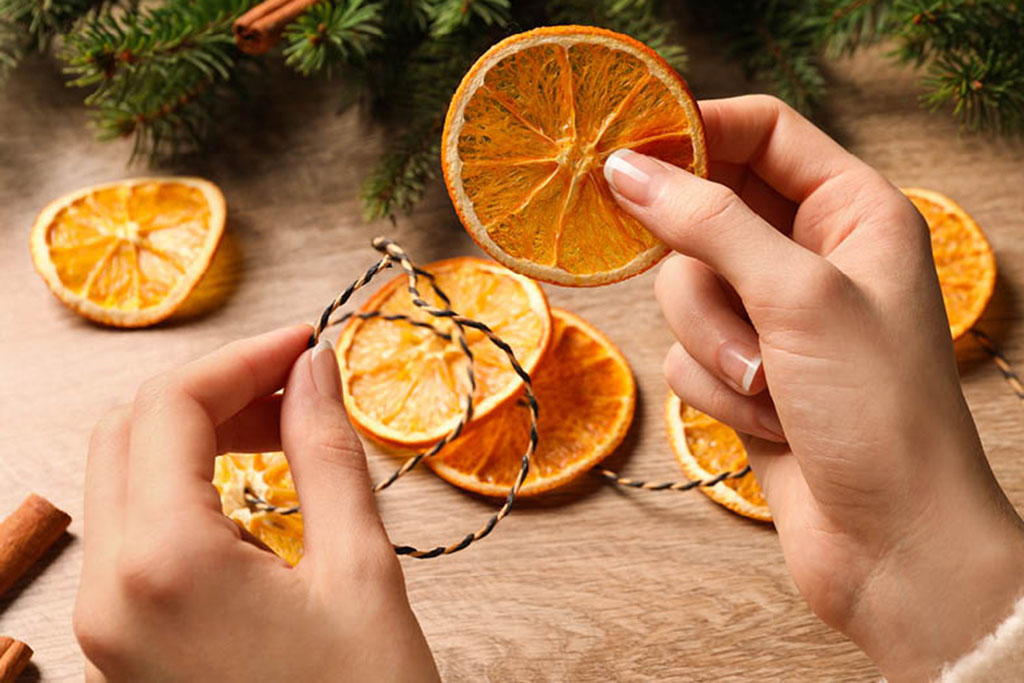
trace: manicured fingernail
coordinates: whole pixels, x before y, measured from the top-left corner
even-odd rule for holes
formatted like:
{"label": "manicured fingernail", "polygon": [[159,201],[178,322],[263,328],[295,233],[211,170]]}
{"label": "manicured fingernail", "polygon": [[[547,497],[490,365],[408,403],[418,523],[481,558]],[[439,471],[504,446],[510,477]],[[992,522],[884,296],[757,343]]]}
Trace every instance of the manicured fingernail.
{"label": "manicured fingernail", "polygon": [[651,201],[651,179],[663,171],[660,165],[653,159],[627,149],[620,149],[611,154],[606,160],[603,169],[605,179],[614,190],[630,201],[641,206],[646,205]]}
{"label": "manicured fingernail", "polygon": [[745,344],[735,341],[729,341],[722,345],[719,351],[719,364],[723,373],[745,392],[749,392],[756,376],[762,365],[761,355],[754,349]]}
{"label": "manicured fingernail", "polygon": [[341,388],[339,368],[331,342],[325,338],[321,338],[314,349],[311,358],[311,369],[313,381],[318,393],[322,396],[336,399],[340,396]]}
{"label": "manicured fingernail", "polygon": [[782,425],[775,411],[772,407],[765,406],[759,408],[757,415],[758,422],[762,428],[781,439],[785,441],[785,437]]}

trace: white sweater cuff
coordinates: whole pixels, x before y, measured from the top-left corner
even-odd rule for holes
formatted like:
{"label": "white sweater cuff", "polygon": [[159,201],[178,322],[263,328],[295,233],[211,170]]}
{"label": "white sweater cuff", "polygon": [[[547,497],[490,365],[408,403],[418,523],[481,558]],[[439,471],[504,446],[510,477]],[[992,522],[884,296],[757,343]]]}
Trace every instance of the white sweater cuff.
{"label": "white sweater cuff", "polygon": [[1024,681],[1024,597],[1016,603],[1014,611],[993,633],[980,641],[973,650],[957,661],[944,667],[940,679],[941,683],[1012,682]]}

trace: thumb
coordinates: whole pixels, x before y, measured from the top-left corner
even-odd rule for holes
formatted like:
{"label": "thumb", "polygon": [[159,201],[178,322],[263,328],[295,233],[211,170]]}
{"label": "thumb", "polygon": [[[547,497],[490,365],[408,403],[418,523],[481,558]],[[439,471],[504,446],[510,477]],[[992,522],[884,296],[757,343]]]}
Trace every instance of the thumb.
{"label": "thumb", "polygon": [[295,363],[285,388],[281,414],[281,438],[300,500],[304,524],[304,543],[307,555],[330,554],[336,549],[348,558],[355,550],[364,550],[367,543],[387,542],[373,496],[363,447],[349,422],[342,399],[339,369],[331,343],[323,338],[316,347],[303,353]]}
{"label": "thumb", "polygon": [[604,165],[604,174],[619,205],[652,233],[674,250],[702,261],[726,279],[745,300],[770,292],[777,292],[786,272],[797,272],[795,268],[811,266],[811,260],[821,260],[777,230],[748,207],[738,195],[728,188],[651,157],[621,148],[609,156]]}

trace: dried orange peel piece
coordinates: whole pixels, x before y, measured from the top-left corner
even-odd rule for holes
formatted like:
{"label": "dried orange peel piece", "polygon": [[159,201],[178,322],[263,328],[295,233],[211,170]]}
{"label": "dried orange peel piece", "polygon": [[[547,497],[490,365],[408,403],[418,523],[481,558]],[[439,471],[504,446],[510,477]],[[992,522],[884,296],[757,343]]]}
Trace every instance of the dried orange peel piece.
{"label": "dried orange peel piece", "polygon": [[[671,392],[665,406],[668,437],[677,460],[689,480],[707,481],[724,472],[737,472],[748,465],[745,448],[734,430],[711,417],[685,404]],[[729,478],[711,487],[698,487],[711,499],[738,514],[761,521],[772,521],[772,517],[758,482],[752,472],[738,479]]]}
{"label": "dried orange peel piece", "polygon": [[95,322],[120,327],[146,327],[167,318],[179,307],[207,270],[223,233],[226,211],[223,195],[213,183],[199,178],[174,177],[170,178],[139,178],[84,188],[53,201],[39,214],[31,231],[30,246],[33,263],[53,293],[69,308]]}
{"label": "dried orange peel piece", "polygon": [[213,482],[220,495],[223,513],[264,543],[279,556],[294,566],[303,557],[303,521],[301,512],[285,515],[270,511],[255,510],[248,505],[245,497],[246,489],[262,500],[279,508],[291,508],[298,505],[298,499],[287,461],[282,452],[249,454],[226,454],[216,458]]}
{"label": "dried orange peel piece", "polygon": [[[463,416],[465,397],[470,391],[466,370],[469,361],[456,343],[440,338],[433,330],[378,318],[351,320],[342,333],[337,348],[346,406],[353,424],[368,436],[387,445],[410,448],[430,445],[445,436]],[[520,364],[528,373],[533,371],[547,347],[551,332],[551,317],[546,297],[537,283],[490,261],[463,256],[425,266],[450,300],[453,311],[487,325],[512,348]],[[477,330],[466,329],[466,339],[474,358],[474,414],[477,420],[517,397],[523,385],[504,353]],[[397,314],[432,324],[435,329],[451,334],[454,323],[435,318],[412,303],[404,274],[385,285],[360,311]],[[445,307],[424,280],[420,294],[434,306]]]}
{"label": "dried orange peel piece", "polygon": [[930,230],[932,251],[936,266],[952,337],[958,339],[976,323],[984,311],[993,293],[996,279],[996,262],[991,246],[975,220],[953,199],[938,192],[917,188],[904,188],[904,192],[923,216]]}
{"label": "dried orange peel piece", "polygon": [[[533,389],[540,408],[538,425],[539,441],[531,462],[530,473],[519,492],[520,496],[536,495],[566,484],[596,465],[615,450],[625,436],[632,421],[636,394],[633,376],[625,358],[605,336],[573,313],[555,308],[551,311],[553,323],[551,346],[532,376]],[[439,455],[424,461],[434,472],[453,485],[480,494],[492,496],[506,496],[520,471],[522,457],[529,440],[529,420],[527,407],[517,402],[506,405],[484,420],[475,423],[469,432],[445,447]]]}
{"label": "dried orange peel piece", "polygon": [[617,149],[627,148],[659,158],[705,177],[707,169],[705,134],[698,107],[682,78],[650,48],[627,36],[594,27],[560,26],[536,29],[507,38],[491,48],[471,67],[452,99],[443,131],[442,162],[446,185],[462,223],[485,252],[513,270],[547,282],[578,287],[612,283],[644,271],[665,255],[667,248],[616,204],[602,171],[605,159]]}

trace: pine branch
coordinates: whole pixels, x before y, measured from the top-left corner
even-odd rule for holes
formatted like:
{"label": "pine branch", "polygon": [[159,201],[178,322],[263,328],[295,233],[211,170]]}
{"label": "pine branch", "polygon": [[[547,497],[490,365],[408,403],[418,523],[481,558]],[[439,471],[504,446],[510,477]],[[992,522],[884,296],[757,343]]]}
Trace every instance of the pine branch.
{"label": "pine branch", "polygon": [[686,71],[687,55],[684,47],[673,39],[673,22],[667,20],[661,3],[656,0],[551,0],[547,6],[552,22],[558,23],[595,25],[629,35],[646,44],[657,52],[678,71]]}
{"label": "pine branch", "polygon": [[407,211],[422,198],[427,183],[438,176],[441,142],[440,138],[443,116],[439,115],[433,119],[409,129],[390,150],[383,155],[370,175],[363,184],[361,199],[364,208],[363,217],[368,221],[384,217],[392,217],[399,211]]}
{"label": "pine branch", "polygon": [[54,38],[71,28],[75,21],[91,11],[97,11],[112,4],[106,0],[0,0],[0,23],[8,24],[22,33],[22,47],[27,50],[45,51],[49,48]]}
{"label": "pine branch", "polygon": [[382,4],[361,0],[325,0],[316,4],[285,29],[284,39],[286,43],[283,52],[287,64],[306,76],[323,70],[329,78],[335,65],[361,61],[377,48],[384,34],[381,28]]}
{"label": "pine branch", "polygon": [[763,79],[777,95],[802,112],[809,113],[825,93],[825,83],[819,64],[823,43],[820,20],[808,0],[725,0],[703,10],[704,19],[730,40],[730,53],[744,64],[749,78]]}
{"label": "pine branch", "polygon": [[116,15],[108,11],[84,23],[65,40],[65,71],[75,77],[68,85],[95,88],[85,101],[97,110],[93,117],[101,139],[130,135],[135,137],[134,155],[145,154],[152,157],[173,154],[202,144],[216,118],[215,112],[235,101],[240,52],[235,48],[231,32],[232,21],[249,7],[250,0],[173,0],[158,8]]}
{"label": "pine branch", "polygon": [[894,29],[900,18],[893,10],[894,0],[819,0],[817,9],[823,41],[826,43],[829,56],[834,57],[851,53],[860,47],[876,43]]}
{"label": "pine branch", "polygon": [[4,82],[9,75],[18,65],[24,54],[24,42],[16,26],[0,19],[0,85]]}
{"label": "pine branch", "polygon": [[436,38],[445,37],[468,27],[475,21],[482,22],[486,27],[503,26],[509,25],[510,0],[434,0],[429,12],[430,34]]}
{"label": "pine branch", "polygon": [[908,19],[898,33],[902,41],[899,53],[903,60],[918,64],[928,63],[928,71],[922,82],[928,91],[921,100],[933,110],[950,104],[954,115],[968,131],[987,130],[1011,134],[1024,134],[1024,18],[1024,9],[1016,2],[992,0],[899,0],[897,6]]}
{"label": "pine branch", "polygon": [[383,120],[404,131],[383,155],[363,185],[362,198],[366,220],[392,216],[399,211],[408,210],[419,200],[428,182],[437,176],[440,168],[440,140],[443,121],[450,99],[462,77],[491,40],[487,35],[467,36],[461,33],[441,39],[426,40],[410,53],[399,69],[390,75],[390,80],[376,81],[373,88],[377,101],[377,109]]}

